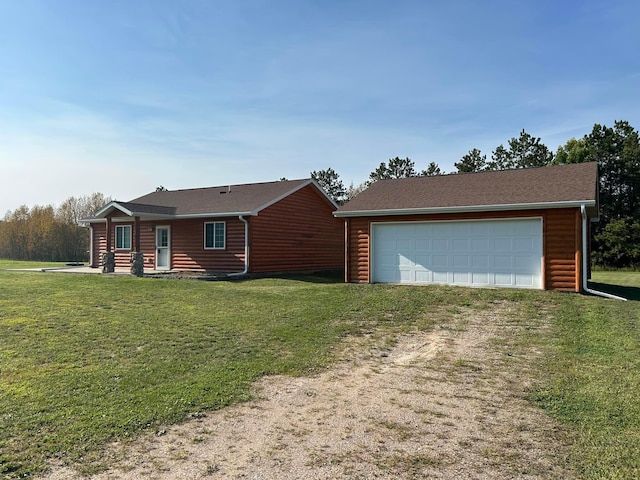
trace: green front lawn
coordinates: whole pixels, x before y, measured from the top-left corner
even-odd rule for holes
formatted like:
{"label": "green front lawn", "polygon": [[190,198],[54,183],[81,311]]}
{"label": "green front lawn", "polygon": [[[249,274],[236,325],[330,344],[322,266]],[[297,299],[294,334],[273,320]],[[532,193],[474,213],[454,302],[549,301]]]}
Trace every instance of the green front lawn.
{"label": "green front lawn", "polygon": [[590,287],[634,299],[626,302],[573,295],[563,296],[556,313],[556,340],[551,349],[548,363],[544,367],[548,380],[533,396],[540,405],[558,418],[573,438],[573,460],[583,479],[625,479],[640,478],[640,301],[640,272],[594,272]]}
{"label": "green front lawn", "polygon": [[[41,471],[51,457],[95,467],[101,447],[112,438],[126,438],[159,425],[182,421],[203,411],[217,409],[248,398],[252,381],[266,374],[302,375],[330,362],[335,347],[345,335],[374,332],[378,327],[390,331],[429,327],[440,309],[463,304],[485,309],[489,301],[506,294],[498,291],[449,288],[425,289],[375,285],[361,286],[327,282],[326,278],[266,279],[237,282],[211,282],[53,273],[8,272],[0,262],[0,473],[16,477]],[[542,293],[536,294],[533,301],[542,301]]]}
{"label": "green front lawn", "polygon": [[[557,417],[575,443],[573,462],[587,478],[631,478],[638,473],[640,418],[640,363],[640,304],[552,292],[373,285],[349,285],[312,277],[223,282],[181,281],[113,276],[12,272],[4,270],[21,266],[0,260],[0,474],[12,479],[42,472],[52,458],[84,465],[88,470],[100,468],[100,450],[108,440],[131,438],[141,432],[248,399],[252,382],[266,374],[304,375],[329,363],[344,336],[371,333],[385,339],[397,332],[431,328],[434,322],[444,322],[460,309],[488,309],[493,301],[513,301],[524,322],[535,310],[554,310],[553,340],[548,347],[549,363],[539,366],[541,383],[531,398]],[[638,289],[640,277],[630,277],[625,288]],[[600,281],[615,281],[617,273]]]}

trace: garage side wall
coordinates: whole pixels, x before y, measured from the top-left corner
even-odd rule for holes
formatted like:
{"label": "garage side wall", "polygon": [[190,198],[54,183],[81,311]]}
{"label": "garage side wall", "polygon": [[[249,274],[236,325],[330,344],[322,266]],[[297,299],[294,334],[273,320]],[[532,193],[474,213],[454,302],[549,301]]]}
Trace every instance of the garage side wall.
{"label": "garage side wall", "polygon": [[544,289],[568,291],[580,291],[581,233],[580,210],[573,208],[561,209],[500,212],[488,212],[459,214],[365,217],[346,218],[346,237],[347,243],[345,251],[346,281],[354,283],[370,283],[371,251],[370,240],[371,222],[435,221],[543,217],[543,269]]}
{"label": "garage side wall", "polygon": [[543,224],[544,234],[545,266],[545,289],[577,292],[581,290],[581,270],[580,266],[582,261],[581,242],[581,218],[579,209],[559,209],[555,210],[546,210]]}

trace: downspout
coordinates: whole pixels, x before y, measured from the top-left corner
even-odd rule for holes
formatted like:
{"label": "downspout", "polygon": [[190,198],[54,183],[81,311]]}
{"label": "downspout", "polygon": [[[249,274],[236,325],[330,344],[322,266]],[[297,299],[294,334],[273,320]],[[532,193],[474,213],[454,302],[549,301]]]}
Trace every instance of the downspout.
{"label": "downspout", "polygon": [[249,246],[248,242],[249,240],[248,233],[249,227],[248,222],[243,216],[242,214],[237,217],[244,223],[245,229],[244,235],[245,239],[244,260],[244,270],[241,272],[231,273],[226,276],[239,276],[246,275],[248,271],[249,267]]}
{"label": "downspout", "polygon": [[586,212],[586,207],[583,203],[581,206],[582,226],[582,255],[583,263],[582,267],[583,289],[584,291],[593,295],[601,296],[607,298],[617,300],[627,301],[628,299],[607,293],[593,290],[588,288],[587,281],[587,247],[588,243],[587,234],[587,222],[588,220]]}

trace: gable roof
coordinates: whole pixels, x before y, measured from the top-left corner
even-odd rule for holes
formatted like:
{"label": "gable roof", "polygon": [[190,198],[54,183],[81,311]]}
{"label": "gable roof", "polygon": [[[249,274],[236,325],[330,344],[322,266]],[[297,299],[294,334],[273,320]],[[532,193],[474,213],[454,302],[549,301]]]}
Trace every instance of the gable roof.
{"label": "gable roof", "polygon": [[583,204],[589,209],[590,216],[597,216],[598,198],[598,179],[597,162],[486,172],[384,180],[377,181],[335,212],[334,216],[343,217],[474,211],[497,211],[548,208],[577,207]]}
{"label": "gable roof", "polygon": [[219,216],[257,215],[260,211],[305,187],[313,184],[327,201],[337,208],[335,203],[314,180],[310,179],[293,180],[211,187],[179,190],[159,191],[150,193],[127,202],[113,201],[108,204],[98,211],[93,219],[102,219],[118,211],[127,216],[138,216],[150,219],[175,218],[191,218]]}

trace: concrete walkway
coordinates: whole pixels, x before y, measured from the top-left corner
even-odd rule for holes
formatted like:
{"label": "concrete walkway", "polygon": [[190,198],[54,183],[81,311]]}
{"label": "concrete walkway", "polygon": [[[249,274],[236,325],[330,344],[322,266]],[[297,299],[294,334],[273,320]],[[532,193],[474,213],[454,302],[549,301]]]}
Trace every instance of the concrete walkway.
{"label": "concrete walkway", "polygon": [[[13,269],[6,269],[12,271],[39,272],[54,273],[88,274],[103,274],[102,268],[94,268],[87,266],[66,266],[62,267],[49,267],[35,268]],[[131,275],[129,267],[116,267],[114,272],[106,275]],[[177,273],[176,271],[157,270],[145,268],[144,273],[145,275],[149,274],[151,275],[155,274],[160,275],[160,274]]]}

